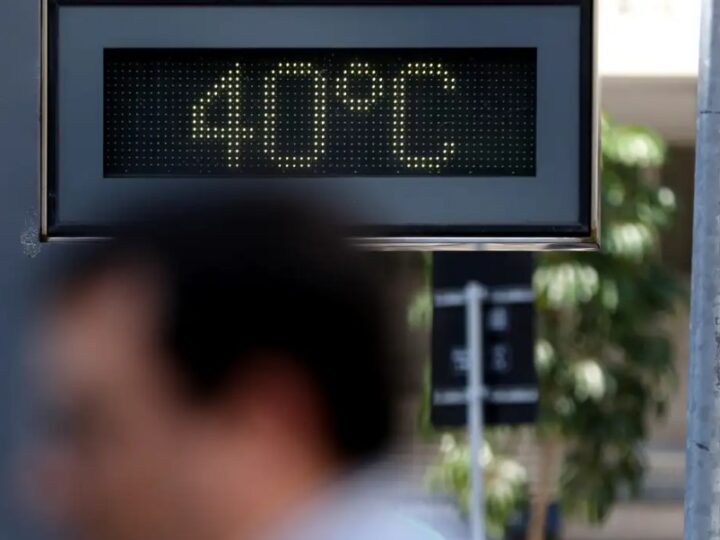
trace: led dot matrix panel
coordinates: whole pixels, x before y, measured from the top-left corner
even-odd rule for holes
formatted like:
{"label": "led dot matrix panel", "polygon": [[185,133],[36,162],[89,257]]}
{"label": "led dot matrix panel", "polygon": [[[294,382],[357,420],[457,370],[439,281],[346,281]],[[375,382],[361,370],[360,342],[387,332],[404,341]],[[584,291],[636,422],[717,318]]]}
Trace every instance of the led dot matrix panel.
{"label": "led dot matrix panel", "polygon": [[536,161],[536,48],[439,49],[228,49],[222,50],[180,49],[106,49],[104,53],[104,172],[107,177],[138,176],[228,176],[247,174],[258,176],[296,175],[313,176],[535,176]]}
{"label": "led dot matrix panel", "polygon": [[250,193],[288,194],[319,200],[349,211],[356,240],[377,249],[594,249],[599,228],[595,34],[595,0],[225,0],[44,0],[41,237],[47,239],[111,237],[124,216],[114,209],[163,205],[173,198],[243,197]]}

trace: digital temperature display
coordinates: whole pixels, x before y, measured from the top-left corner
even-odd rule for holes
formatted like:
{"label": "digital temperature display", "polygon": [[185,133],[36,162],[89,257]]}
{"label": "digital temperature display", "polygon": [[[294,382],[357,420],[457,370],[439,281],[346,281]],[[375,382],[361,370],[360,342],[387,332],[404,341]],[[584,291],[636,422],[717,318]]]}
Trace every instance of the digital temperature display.
{"label": "digital temperature display", "polygon": [[536,176],[537,50],[532,48],[509,48],[367,49],[106,49],[104,53],[104,173],[105,177],[158,176],[195,177],[252,175],[257,176]]}

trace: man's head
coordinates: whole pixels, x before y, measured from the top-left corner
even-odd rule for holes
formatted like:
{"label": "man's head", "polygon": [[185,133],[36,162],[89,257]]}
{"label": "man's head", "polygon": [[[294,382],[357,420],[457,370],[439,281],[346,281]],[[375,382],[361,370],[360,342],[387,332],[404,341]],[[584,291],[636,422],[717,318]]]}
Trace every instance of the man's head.
{"label": "man's head", "polygon": [[188,211],[174,211],[129,228],[114,241],[88,247],[66,274],[45,319],[42,369],[50,402],[52,437],[44,461],[44,495],[57,515],[90,539],[127,540],[229,540],[254,534],[317,488],[351,468],[375,458],[387,443],[391,428],[389,372],[393,363],[385,308],[378,280],[365,257],[348,247],[338,226],[297,205],[272,201],[255,201]]}

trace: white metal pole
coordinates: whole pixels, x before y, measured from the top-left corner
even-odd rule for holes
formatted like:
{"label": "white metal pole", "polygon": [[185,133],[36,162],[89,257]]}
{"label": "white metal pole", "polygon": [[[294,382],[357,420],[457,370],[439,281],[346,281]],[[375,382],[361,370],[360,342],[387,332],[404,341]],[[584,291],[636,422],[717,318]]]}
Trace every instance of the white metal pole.
{"label": "white metal pole", "polygon": [[484,426],[483,405],[483,333],[482,306],[485,293],[484,289],[480,284],[473,282],[467,285],[465,290],[466,310],[466,330],[468,373],[467,381],[467,422],[470,441],[470,474],[471,492],[469,509],[472,540],[485,540],[484,513],[484,472],[481,460],[484,447],[482,438]]}

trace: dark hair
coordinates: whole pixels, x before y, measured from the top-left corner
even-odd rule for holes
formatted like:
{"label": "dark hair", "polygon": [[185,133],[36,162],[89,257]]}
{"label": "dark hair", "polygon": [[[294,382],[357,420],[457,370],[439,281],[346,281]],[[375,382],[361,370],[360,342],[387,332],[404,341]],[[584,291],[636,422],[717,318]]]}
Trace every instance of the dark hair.
{"label": "dark hair", "polygon": [[122,228],[113,241],[92,245],[71,267],[64,289],[78,289],[102,273],[139,261],[158,271],[165,295],[162,310],[162,341],[173,363],[171,368],[191,398],[200,403],[221,399],[230,385],[263,356],[252,352],[281,351],[307,375],[319,393],[329,419],[330,435],[343,456],[354,463],[373,459],[389,441],[392,423],[390,374],[396,362],[386,300],[378,274],[373,270],[369,256],[352,248],[343,235],[345,229],[318,209],[286,201],[256,199],[199,208],[179,204],[161,214],[142,213],[132,226]]}

